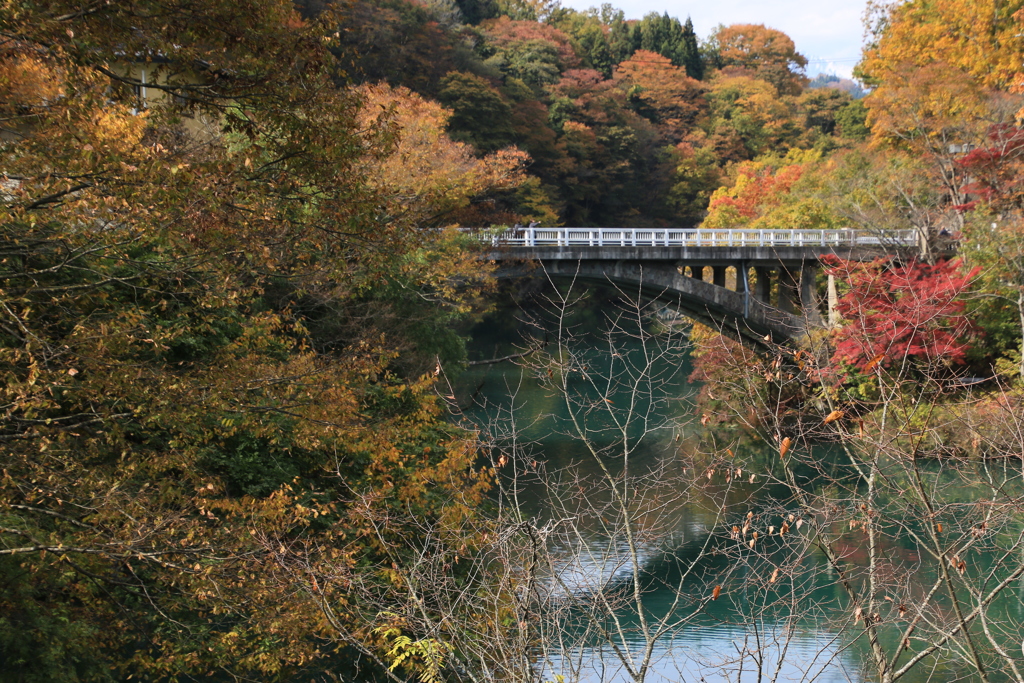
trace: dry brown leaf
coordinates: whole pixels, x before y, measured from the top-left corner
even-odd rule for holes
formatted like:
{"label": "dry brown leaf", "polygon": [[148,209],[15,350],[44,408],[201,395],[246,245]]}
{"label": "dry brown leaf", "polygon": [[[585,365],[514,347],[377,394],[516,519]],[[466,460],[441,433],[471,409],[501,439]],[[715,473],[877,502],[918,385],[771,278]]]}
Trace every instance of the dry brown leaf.
{"label": "dry brown leaf", "polygon": [[876,366],[879,362],[883,360],[885,356],[884,354],[879,354],[873,358],[864,366],[863,371],[865,372],[869,371]]}
{"label": "dry brown leaf", "polygon": [[824,420],[823,424],[829,424],[842,418],[846,414],[842,411],[838,410],[833,410]]}

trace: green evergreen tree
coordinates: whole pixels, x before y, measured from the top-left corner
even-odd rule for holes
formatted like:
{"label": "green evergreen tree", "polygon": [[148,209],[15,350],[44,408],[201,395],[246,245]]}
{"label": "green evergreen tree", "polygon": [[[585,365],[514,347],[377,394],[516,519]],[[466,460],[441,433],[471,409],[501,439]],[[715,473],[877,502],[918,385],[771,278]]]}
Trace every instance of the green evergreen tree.
{"label": "green evergreen tree", "polygon": [[623,12],[606,3],[599,11],[593,8],[585,12],[580,12],[569,8],[559,7],[549,16],[548,23],[566,33],[571,37],[573,49],[587,67],[600,71],[606,77],[611,77],[614,66],[633,54],[631,27],[626,23]]}
{"label": "green evergreen tree", "polygon": [[692,20],[688,17],[683,28],[682,41],[683,45],[682,58],[682,66],[686,69],[687,75],[698,80],[703,80],[704,74],[704,65],[701,58],[697,38],[693,27]]}
{"label": "green evergreen tree", "polygon": [[673,66],[686,67],[688,75],[698,79],[697,74],[702,74],[703,70],[699,65],[694,66],[699,60],[697,45],[691,24],[688,19],[689,34],[677,18],[671,17],[666,13],[660,15],[652,11],[641,20],[632,25],[630,33],[630,40],[631,53],[641,49],[657,53],[671,60]]}
{"label": "green evergreen tree", "polygon": [[631,31],[630,26],[625,19],[624,12],[606,3],[601,6],[600,18],[602,23],[608,28],[607,37],[610,51],[616,64],[628,58],[633,52],[631,45]]}
{"label": "green evergreen tree", "polygon": [[455,0],[458,6],[466,23],[474,25],[479,24],[481,21],[499,16],[500,12],[498,5],[494,0]]}

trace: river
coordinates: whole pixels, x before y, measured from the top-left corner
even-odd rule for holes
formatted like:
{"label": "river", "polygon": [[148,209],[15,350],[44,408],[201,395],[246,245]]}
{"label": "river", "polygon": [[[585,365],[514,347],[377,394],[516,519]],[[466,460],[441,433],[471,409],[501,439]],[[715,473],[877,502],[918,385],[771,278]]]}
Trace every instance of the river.
{"label": "river", "polygon": [[[795,554],[748,540],[746,528],[732,539],[728,533],[754,514],[775,514],[781,528],[794,504],[763,466],[766,454],[731,430],[711,434],[694,417],[695,386],[686,381],[691,369],[685,341],[686,321],[666,321],[663,312],[626,300],[612,290],[597,290],[566,307],[549,288],[547,304],[502,305],[473,330],[471,352],[473,359],[494,358],[539,349],[518,359],[472,367],[460,378],[455,392],[465,406],[467,421],[492,438],[501,476],[495,502],[502,513],[528,522],[543,533],[544,554],[537,570],[536,600],[546,608],[537,621],[536,672],[543,681],[733,681],[873,681],[865,638],[856,636],[856,620],[825,556],[808,545]],[[905,681],[948,680],[968,675],[957,665],[938,660],[907,673]],[[893,548],[894,556],[909,562],[921,562],[908,548]],[[724,466],[720,450],[732,458]],[[924,576],[935,571],[921,564]]]}

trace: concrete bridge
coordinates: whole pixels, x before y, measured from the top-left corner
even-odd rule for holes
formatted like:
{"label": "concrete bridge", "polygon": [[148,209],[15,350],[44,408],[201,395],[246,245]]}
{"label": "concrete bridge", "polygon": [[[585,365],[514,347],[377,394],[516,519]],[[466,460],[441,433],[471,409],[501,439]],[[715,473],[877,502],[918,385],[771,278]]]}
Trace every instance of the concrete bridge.
{"label": "concrete bridge", "polygon": [[[824,325],[822,303],[817,295],[816,279],[821,257],[828,254],[851,260],[867,260],[881,255],[905,252],[917,245],[917,234],[912,230],[881,234],[845,230],[742,230],[587,228],[523,228],[494,235],[489,258],[500,263],[505,275],[525,275],[531,264],[539,264],[548,276],[610,283],[640,290],[655,299],[666,301],[691,318],[730,335],[760,345],[790,341],[805,335],[810,328]],[[830,282],[830,294],[834,295],[834,285]]]}

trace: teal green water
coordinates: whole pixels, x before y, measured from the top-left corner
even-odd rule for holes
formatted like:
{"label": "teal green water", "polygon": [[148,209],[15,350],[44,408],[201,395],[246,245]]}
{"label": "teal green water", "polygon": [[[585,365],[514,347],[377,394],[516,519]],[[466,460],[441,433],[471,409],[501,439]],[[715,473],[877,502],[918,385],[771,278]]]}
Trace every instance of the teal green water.
{"label": "teal green water", "polygon": [[[614,304],[614,296],[605,291],[581,303],[579,316],[544,315],[539,308],[502,307],[476,328],[471,349],[475,358],[502,357],[547,341],[543,349],[517,360],[472,367],[460,378],[454,392],[465,407],[465,419],[493,437],[497,452],[508,453],[497,498],[501,508],[554,530],[547,539],[551,560],[540,575],[545,599],[562,610],[556,622],[562,633],[537,647],[537,667],[545,680],[632,681],[623,660],[637,665],[649,654],[648,681],[870,681],[865,639],[854,638],[850,614],[836,576],[822,556],[811,549],[796,558],[766,549],[756,561],[736,562],[736,550],[723,550],[722,533],[752,508],[787,510],[783,489],[765,486],[755,451],[725,483],[720,466],[713,479],[697,486],[703,462],[693,448],[699,437],[709,439],[692,417],[695,388],[686,381],[691,369],[679,327],[667,337],[644,337],[641,331],[664,327],[654,317],[640,321],[634,310]],[[925,589],[937,571],[908,544],[891,548],[894,563],[917,567],[918,584],[906,587],[910,595]],[[966,680],[961,666],[928,660],[901,681]],[[996,615],[1009,622],[1020,623],[1024,584],[1019,581]],[[623,516],[629,517],[637,554],[632,556],[623,531]],[[771,569],[786,561],[800,566],[769,581]],[[558,326],[572,329],[574,341],[559,349]],[[598,604],[602,595],[615,595],[619,606],[607,611]],[[638,604],[630,591],[637,576],[644,595]],[[727,587],[719,599],[707,601],[713,584]],[[651,622],[663,626],[656,638],[649,635]],[[647,638],[641,623],[641,611],[649,624]],[[611,487],[617,486],[624,499],[617,502]],[[614,630],[614,637],[601,637],[601,629]]]}

